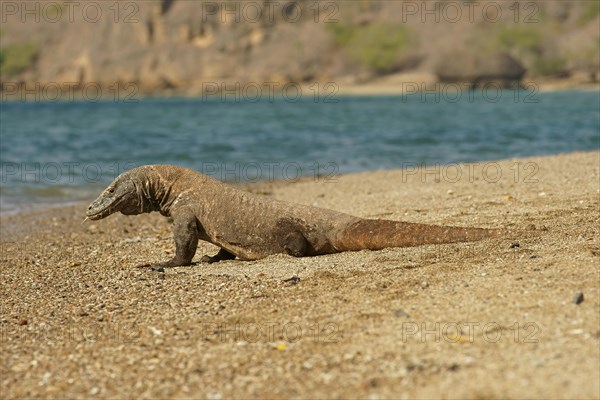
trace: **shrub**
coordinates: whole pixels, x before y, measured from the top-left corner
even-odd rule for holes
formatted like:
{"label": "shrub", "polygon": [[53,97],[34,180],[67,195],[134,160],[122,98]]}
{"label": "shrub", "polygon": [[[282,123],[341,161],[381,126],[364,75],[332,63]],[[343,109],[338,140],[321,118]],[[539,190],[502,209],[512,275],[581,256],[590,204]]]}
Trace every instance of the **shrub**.
{"label": "shrub", "polygon": [[498,42],[501,47],[507,50],[512,50],[516,49],[535,53],[539,53],[542,48],[542,35],[539,31],[532,28],[515,28],[505,27],[500,29],[497,35]]}
{"label": "shrub", "polygon": [[582,13],[578,21],[580,25],[584,25],[593,20],[600,14],[600,2],[596,0],[591,0],[588,4]]}
{"label": "shrub", "polygon": [[564,58],[558,56],[554,57],[542,57],[540,56],[534,60],[533,65],[533,70],[537,75],[544,76],[548,76],[555,75],[565,73],[566,61]]}
{"label": "shrub", "polygon": [[328,24],[327,29],[333,33],[337,44],[346,50],[352,59],[377,72],[387,72],[397,67],[402,59],[403,54],[412,41],[410,31],[404,26],[399,24],[385,23],[371,23],[363,25],[347,25],[340,23]]}
{"label": "shrub", "polygon": [[496,35],[496,40],[499,46],[513,55],[527,66],[534,75],[541,76],[549,76],[561,74],[565,72],[567,64],[566,58],[556,52],[550,44],[550,39],[546,37],[548,28],[544,29],[538,26],[524,27],[508,27],[506,26],[499,29]]}
{"label": "shrub", "polygon": [[16,43],[0,49],[0,74],[4,76],[13,76],[31,67],[35,61],[38,54],[38,47],[33,43],[27,42],[25,43]]}

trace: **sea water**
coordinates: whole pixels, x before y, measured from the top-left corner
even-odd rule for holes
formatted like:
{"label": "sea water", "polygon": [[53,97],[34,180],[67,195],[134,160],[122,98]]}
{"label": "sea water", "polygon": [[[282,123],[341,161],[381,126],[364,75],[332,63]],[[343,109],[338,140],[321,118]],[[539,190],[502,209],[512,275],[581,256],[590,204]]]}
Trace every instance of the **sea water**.
{"label": "sea water", "polygon": [[47,101],[1,102],[0,119],[0,212],[5,214],[38,207],[89,200],[121,172],[139,165],[168,163],[192,167],[221,180],[253,182],[274,179],[296,180],[303,176],[330,178],[343,173],[424,165],[470,162],[600,149],[600,94],[596,91],[573,91],[543,92],[528,90],[477,91],[466,93],[422,93],[392,96],[338,96],[291,98],[282,97],[253,99],[219,97],[122,99],[97,101],[82,100],[51,102]]}

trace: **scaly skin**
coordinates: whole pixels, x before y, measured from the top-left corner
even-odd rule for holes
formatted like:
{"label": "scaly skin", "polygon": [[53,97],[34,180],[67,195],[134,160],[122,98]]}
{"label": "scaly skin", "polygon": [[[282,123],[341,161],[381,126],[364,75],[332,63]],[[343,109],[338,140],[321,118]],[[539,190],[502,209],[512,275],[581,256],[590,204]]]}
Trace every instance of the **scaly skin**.
{"label": "scaly skin", "polygon": [[122,174],[90,204],[86,214],[90,220],[99,220],[117,212],[127,215],[134,215],[156,211],[173,218],[176,254],[170,261],[152,266],[158,268],[190,265],[197,249],[198,240],[203,240],[221,247],[219,253],[212,257],[204,256],[201,261],[212,262],[237,258],[244,260],[257,260],[273,254],[284,253],[298,257],[368,249],[377,250],[389,247],[403,247],[433,244],[474,241],[501,235],[502,231],[477,228],[446,227],[386,220],[364,219],[330,210],[269,199],[236,189],[189,168],[166,165],[150,165],[134,169]]}

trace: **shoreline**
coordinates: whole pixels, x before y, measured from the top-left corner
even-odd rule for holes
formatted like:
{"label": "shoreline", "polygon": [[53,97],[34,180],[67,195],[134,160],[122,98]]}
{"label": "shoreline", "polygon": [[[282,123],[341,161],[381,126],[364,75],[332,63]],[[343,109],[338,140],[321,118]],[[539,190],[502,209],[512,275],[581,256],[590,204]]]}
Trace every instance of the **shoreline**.
{"label": "shoreline", "polygon": [[[30,215],[44,213],[54,209],[81,207],[87,206],[89,202],[93,200],[92,196],[87,200],[71,200],[43,203],[27,203],[23,207],[8,211],[0,211],[0,217],[8,217]],[[243,182],[224,182],[248,191],[259,194],[274,188],[283,188],[289,185],[304,183],[305,184],[315,180],[315,176],[303,176],[296,180],[274,179],[269,179],[253,183]],[[510,160],[520,160],[520,162],[527,162],[527,160],[578,154],[592,154],[596,150],[586,150],[563,153],[539,155],[507,159],[498,159],[480,160],[472,162],[450,163],[437,163],[424,165],[427,167],[435,166],[440,168],[457,165],[464,166],[479,164],[489,164],[502,162],[506,162]],[[384,172],[392,173],[407,170],[402,168],[390,168],[388,169],[381,169],[358,171],[336,174],[335,179],[357,175],[366,175]],[[419,168],[424,167],[420,163]]]}
{"label": "shoreline", "polygon": [[[256,94],[253,90],[257,87],[264,86],[258,98],[275,96],[284,97],[282,88],[291,85],[302,93],[301,97],[311,98],[317,95],[319,99],[333,99],[337,96],[396,96],[428,93],[432,90],[447,93],[472,90],[469,82],[442,82],[433,75],[422,73],[401,73],[379,77],[363,83],[350,82],[348,78],[333,79],[326,81],[304,82],[265,82],[218,80],[209,83],[217,85],[235,85],[240,86],[235,90],[228,90],[229,97],[235,94],[236,98],[248,98],[253,102]],[[27,87],[27,83],[23,83],[18,89],[10,93],[0,90],[0,102],[41,102],[54,103],[83,101],[98,102],[112,101],[130,103],[146,99],[175,98],[211,98],[222,96],[222,91],[205,92],[192,85],[188,88],[157,90],[145,90],[136,83],[128,83],[136,88],[133,96],[127,96],[107,90],[105,94],[91,99],[83,96],[84,90],[68,86],[62,90],[59,84],[52,83],[52,91],[43,89],[43,85],[37,84],[42,89],[37,91]],[[575,78],[554,79],[550,78],[538,78],[536,79],[525,79],[520,82],[520,89],[543,93],[563,91],[600,91],[600,82],[592,82]],[[475,90],[482,90],[481,87],[504,90],[514,90],[494,81],[484,82]],[[100,84],[94,82],[94,87],[104,87]],[[111,88],[115,84],[110,84],[105,88]]]}

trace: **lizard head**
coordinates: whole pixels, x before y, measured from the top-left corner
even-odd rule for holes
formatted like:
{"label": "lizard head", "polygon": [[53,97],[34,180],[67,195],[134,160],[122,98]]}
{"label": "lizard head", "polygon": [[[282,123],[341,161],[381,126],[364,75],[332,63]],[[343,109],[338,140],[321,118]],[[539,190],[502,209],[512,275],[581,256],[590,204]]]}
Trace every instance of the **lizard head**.
{"label": "lizard head", "polygon": [[141,213],[140,198],[138,194],[138,184],[132,171],[129,171],[122,174],[118,177],[101,193],[99,197],[90,204],[86,213],[86,217],[91,220],[97,220],[102,219],[116,212],[120,212],[126,215],[135,215]]}

